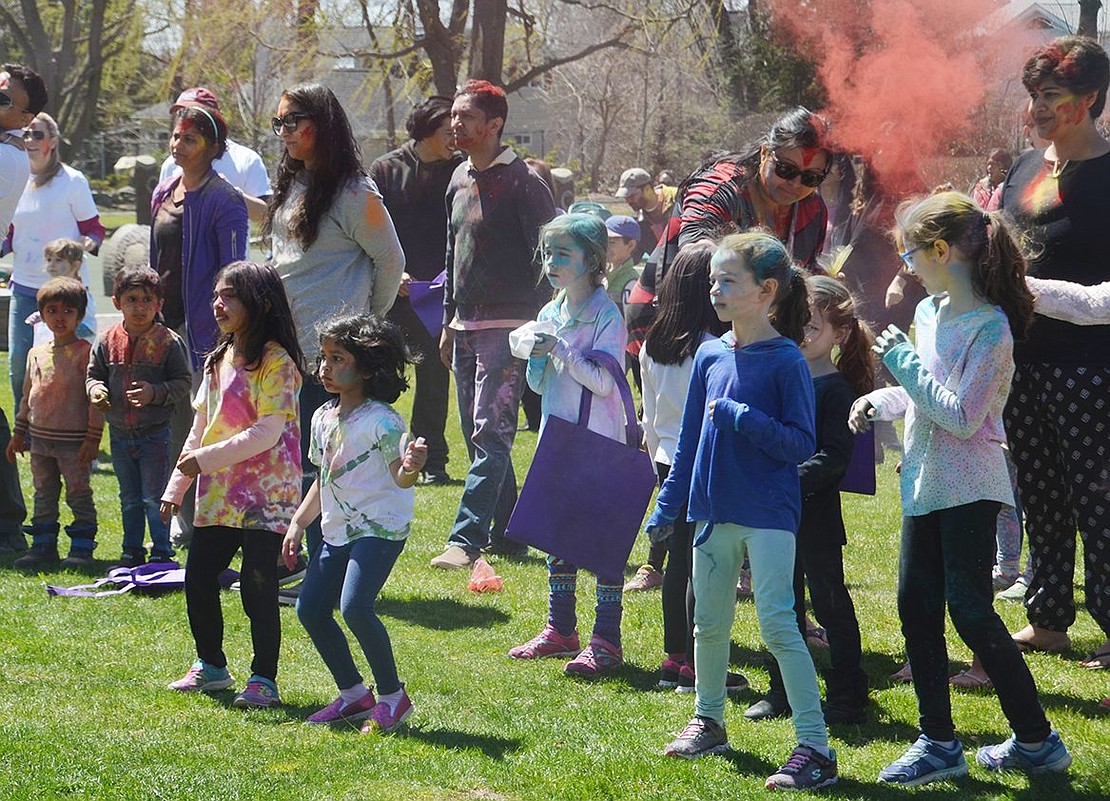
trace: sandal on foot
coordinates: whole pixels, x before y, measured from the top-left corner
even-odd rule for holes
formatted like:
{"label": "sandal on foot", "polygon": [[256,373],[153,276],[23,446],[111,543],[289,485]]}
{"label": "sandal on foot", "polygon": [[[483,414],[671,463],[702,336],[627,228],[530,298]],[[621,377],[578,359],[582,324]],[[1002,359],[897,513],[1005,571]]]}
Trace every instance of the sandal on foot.
{"label": "sandal on foot", "polygon": [[1011,636],[1021,652],[1062,653],[1067,651],[1071,648],[1070,640],[1066,632],[1050,632],[1047,637],[1040,634],[1030,625]]}
{"label": "sandal on foot", "polygon": [[1097,670],[1110,669],[1110,646],[1104,646],[1090,654],[1083,659],[1080,664],[1084,667],[1090,670]]}
{"label": "sandal on foot", "polygon": [[955,687],[967,690],[988,690],[993,689],[993,684],[990,678],[984,674],[980,675],[969,670],[965,670],[949,678],[949,684]]}

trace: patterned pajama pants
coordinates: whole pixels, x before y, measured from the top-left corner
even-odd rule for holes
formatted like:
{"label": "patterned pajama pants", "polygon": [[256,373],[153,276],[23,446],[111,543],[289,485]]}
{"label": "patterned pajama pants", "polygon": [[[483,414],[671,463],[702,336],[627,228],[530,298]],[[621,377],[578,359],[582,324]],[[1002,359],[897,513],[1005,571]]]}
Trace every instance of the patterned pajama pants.
{"label": "patterned pajama pants", "polygon": [[1083,541],[1086,606],[1101,629],[1110,636],[1110,404],[1110,367],[1086,367],[1073,365],[1019,364],[1005,412],[1005,425],[1011,451],[1018,470],[1018,483],[1028,536],[1031,579],[1025,600],[1029,622],[1052,631],[1066,631],[1076,618],[1072,589],[1076,555],[1076,530]]}

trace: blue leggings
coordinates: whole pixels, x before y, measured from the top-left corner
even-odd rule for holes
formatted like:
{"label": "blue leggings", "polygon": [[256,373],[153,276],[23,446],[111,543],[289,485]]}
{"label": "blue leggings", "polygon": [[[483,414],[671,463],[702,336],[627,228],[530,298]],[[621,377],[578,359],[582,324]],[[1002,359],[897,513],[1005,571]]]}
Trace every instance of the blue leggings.
{"label": "blue leggings", "polygon": [[361,682],[362,677],[355,665],[346,637],[333,613],[337,601],[344,621],[361,646],[373,673],[379,695],[399,691],[400,685],[390,640],[384,625],[375,612],[375,602],[405,544],[404,540],[387,540],[371,536],[366,536],[339,547],[323,541],[318,552],[310,561],[296,608],[298,616],[340,689],[347,689]]}

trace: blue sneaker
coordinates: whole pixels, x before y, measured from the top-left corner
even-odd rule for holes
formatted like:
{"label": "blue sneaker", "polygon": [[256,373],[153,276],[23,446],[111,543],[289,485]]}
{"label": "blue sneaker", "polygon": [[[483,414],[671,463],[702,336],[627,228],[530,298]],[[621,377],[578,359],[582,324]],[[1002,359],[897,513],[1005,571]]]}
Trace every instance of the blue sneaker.
{"label": "blue sneaker", "polygon": [[1025,748],[1012,736],[1001,744],[979,748],[976,757],[977,763],[987,769],[997,771],[1019,770],[1031,774],[1065,771],[1073,761],[1071,755],[1057,732],[1053,730],[1038,750],[1030,751]]}
{"label": "blue sneaker", "polygon": [[909,787],[921,785],[932,782],[962,777],[968,775],[968,767],[964,757],[962,745],[958,739],[950,750],[924,735],[920,735],[916,742],[897,760],[881,770],[878,779],[879,783],[896,784]]}
{"label": "blue sneaker", "polygon": [[195,692],[214,693],[231,687],[234,683],[234,679],[226,668],[218,668],[208,665],[198,658],[186,674],[180,679],[169,684],[168,689],[179,692]]}

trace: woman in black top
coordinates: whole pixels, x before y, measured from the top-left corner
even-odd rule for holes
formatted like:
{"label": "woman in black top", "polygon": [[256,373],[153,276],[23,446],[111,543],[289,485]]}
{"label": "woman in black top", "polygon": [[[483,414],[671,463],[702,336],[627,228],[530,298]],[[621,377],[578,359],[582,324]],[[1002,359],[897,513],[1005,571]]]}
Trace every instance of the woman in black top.
{"label": "woman in black top", "polygon": [[[1062,651],[1070,647],[1067,630],[1076,618],[1072,590],[1077,528],[1084,543],[1087,608],[1109,639],[1086,660],[1090,667],[1110,667],[1110,503],[1107,499],[1110,442],[1110,326],[1080,326],[1038,315],[1026,340],[1015,344],[1016,371],[1005,418],[1008,441],[1018,469],[1018,485],[1028,533],[1031,576],[1025,599],[1029,625],[1013,636],[1018,643],[1037,650]],[[1110,279],[1110,143],[1096,130],[1095,121],[1102,112],[1110,79],[1110,60],[1096,41],[1066,36],[1039,48],[1025,65],[1021,79],[1030,95],[1030,112],[1038,134],[1049,146],[1024,152],[1014,163],[1003,190],[1002,209],[1015,221],[1031,275],[1091,285]]]}

